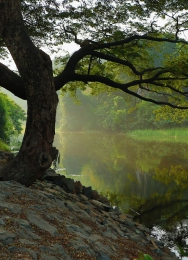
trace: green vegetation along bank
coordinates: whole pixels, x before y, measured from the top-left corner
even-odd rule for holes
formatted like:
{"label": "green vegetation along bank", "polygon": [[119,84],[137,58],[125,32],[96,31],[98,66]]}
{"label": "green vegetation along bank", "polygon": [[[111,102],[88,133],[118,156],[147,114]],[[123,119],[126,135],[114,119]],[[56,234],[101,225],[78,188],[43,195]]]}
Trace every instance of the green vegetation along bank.
{"label": "green vegetation along bank", "polygon": [[161,142],[159,141],[171,142],[175,142],[188,143],[188,128],[174,128],[170,129],[162,129],[154,130],[150,129],[138,130],[134,130],[127,133],[125,134],[130,137],[137,140],[150,141],[156,141]]}

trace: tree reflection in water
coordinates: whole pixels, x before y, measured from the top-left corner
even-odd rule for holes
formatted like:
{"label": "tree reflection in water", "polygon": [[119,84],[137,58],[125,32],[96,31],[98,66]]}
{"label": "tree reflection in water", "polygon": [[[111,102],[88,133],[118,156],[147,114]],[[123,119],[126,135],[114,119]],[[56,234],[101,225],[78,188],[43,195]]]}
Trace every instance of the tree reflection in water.
{"label": "tree reflection in water", "polygon": [[150,228],[157,227],[165,232],[161,239],[170,246],[176,243],[186,251],[186,241],[188,234],[187,225],[185,225],[188,214],[188,161],[187,144],[181,143],[149,142],[135,141],[122,134],[88,134],[64,133],[55,139],[58,141],[54,144],[60,151],[61,157],[60,168],[66,168],[68,176],[75,175],[79,175],[74,180],[80,180],[84,185],[92,187],[102,193],[107,195],[113,205],[117,205],[124,211],[132,215],[138,221]]}

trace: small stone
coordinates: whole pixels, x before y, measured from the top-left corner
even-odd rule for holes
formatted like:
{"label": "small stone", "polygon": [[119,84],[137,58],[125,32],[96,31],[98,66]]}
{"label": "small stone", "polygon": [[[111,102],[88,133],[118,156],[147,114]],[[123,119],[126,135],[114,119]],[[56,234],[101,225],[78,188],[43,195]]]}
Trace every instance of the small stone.
{"label": "small stone", "polygon": [[41,180],[45,180],[52,181],[52,183],[54,179],[60,175],[56,173],[55,170],[51,169],[47,169],[44,174],[41,178]]}
{"label": "small stone", "polygon": [[7,203],[6,201],[6,203],[0,202],[0,208],[5,209],[3,210],[7,210],[15,214],[21,214],[22,210],[22,207],[20,205],[16,204]]}
{"label": "small stone", "polygon": [[0,225],[5,225],[5,221],[4,223],[3,219],[0,219]]}
{"label": "small stone", "polygon": [[70,233],[73,231],[78,232],[84,234],[84,236],[88,236],[88,231],[85,231],[83,227],[80,227],[76,225],[72,224],[68,225],[66,225],[67,229]]}
{"label": "small stone", "polygon": [[64,201],[65,206],[70,210],[76,211],[80,211],[80,210],[79,206],[75,203],[72,202],[68,200],[65,202]]}
{"label": "small stone", "polygon": [[164,247],[164,243],[160,241],[156,240],[154,241],[156,245],[156,246],[160,247]]}
{"label": "small stone", "polygon": [[84,187],[83,189],[83,193],[87,198],[91,199],[92,195],[92,190],[91,186],[89,187]]}
{"label": "small stone", "polygon": [[103,235],[107,237],[109,237],[113,239],[117,239],[117,236],[110,230],[112,229],[107,229],[107,230],[103,232]]}
{"label": "small stone", "polygon": [[100,195],[98,199],[99,201],[107,205],[110,205],[109,200],[104,196]]}
{"label": "small stone", "polygon": [[90,246],[83,241],[80,240],[80,238],[74,238],[76,239],[72,239],[69,241],[70,245],[71,246],[76,250],[85,250],[86,252],[87,248],[88,250]]}
{"label": "small stone", "polygon": [[16,237],[17,236],[13,233],[7,230],[4,230],[1,226],[0,228],[0,242],[5,245],[7,245],[13,242],[13,241]]}
{"label": "small stone", "polygon": [[68,192],[72,192],[73,194],[75,183],[74,185],[74,180],[70,178],[65,178],[64,180],[64,184],[68,190]]}
{"label": "small stone", "polygon": [[141,238],[139,235],[131,233],[127,234],[126,234],[130,239],[136,242],[140,242]]}
{"label": "small stone", "polygon": [[77,194],[81,194],[83,190],[83,186],[80,181],[76,181],[74,184],[74,188],[73,192]]}
{"label": "small stone", "polygon": [[52,246],[40,245],[39,248],[40,250],[45,252],[48,253],[52,253],[52,254],[56,252],[58,250]]}
{"label": "small stone", "polygon": [[13,220],[18,223],[21,227],[28,228],[30,228],[30,224],[27,220],[23,219],[16,219],[14,218]]}
{"label": "small stone", "polygon": [[103,252],[99,252],[97,255],[97,260],[110,260],[109,256],[105,253]]}
{"label": "small stone", "polygon": [[162,251],[158,248],[157,248],[153,250],[157,255],[162,256]]}
{"label": "small stone", "polygon": [[163,247],[163,252],[169,254],[170,253],[170,249],[166,247]]}
{"label": "small stone", "polygon": [[18,237],[22,238],[29,240],[36,239],[41,239],[39,236],[32,232],[28,230],[20,229],[19,230],[15,230],[17,231],[15,232],[17,236],[20,236]]}
{"label": "small stone", "polygon": [[92,234],[94,235],[90,235],[88,238],[90,242],[94,242],[98,240],[102,240],[103,238],[100,236],[96,234]]}
{"label": "small stone", "polygon": [[59,235],[58,234],[57,228],[53,226],[46,221],[35,213],[27,212],[27,218],[31,223],[48,232],[52,235],[55,236]]}
{"label": "small stone", "polygon": [[96,190],[92,190],[92,192],[91,199],[96,200],[98,200],[100,196],[98,192]]}
{"label": "small stone", "polygon": [[54,256],[52,256],[45,254],[41,254],[40,258],[41,256],[41,260],[58,260],[58,258]]}
{"label": "small stone", "polygon": [[84,201],[88,201],[88,199],[85,195],[81,194],[77,195],[79,196],[80,200],[86,202]]}
{"label": "small stone", "polygon": [[64,184],[65,176],[61,175],[63,176],[57,176],[57,177],[53,179],[53,184],[54,184],[62,188]]}
{"label": "small stone", "polygon": [[26,239],[19,239],[20,243],[24,244],[33,245],[37,245],[37,243]]}
{"label": "small stone", "polygon": [[90,200],[91,203],[98,208],[100,208],[100,209],[108,212],[109,211],[111,207],[99,201],[95,200]]}

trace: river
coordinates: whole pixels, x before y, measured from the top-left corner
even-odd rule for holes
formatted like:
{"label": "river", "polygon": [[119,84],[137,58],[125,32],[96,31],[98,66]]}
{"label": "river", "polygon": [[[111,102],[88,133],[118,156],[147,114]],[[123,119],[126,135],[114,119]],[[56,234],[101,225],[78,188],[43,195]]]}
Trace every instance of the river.
{"label": "river", "polygon": [[[125,212],[133,216],[135,220],[142,223],[151,229],[151,233],[170,247],[177,252],[177,244],[186,252],[188,245],[188,147],[187,143],[160,142],[160,141],[153,142],[137,141],[122,134],[84,133],[63,133],[56,135],[55,146],[59,149],[61,156],[59,168],[64,170],[59,172],[76,180],[80,180],[83,185],[90,186],[103,194],[107,195],[112,204],[118,206]],[[181,259],[188,259],[188,257],[184,257]]]}

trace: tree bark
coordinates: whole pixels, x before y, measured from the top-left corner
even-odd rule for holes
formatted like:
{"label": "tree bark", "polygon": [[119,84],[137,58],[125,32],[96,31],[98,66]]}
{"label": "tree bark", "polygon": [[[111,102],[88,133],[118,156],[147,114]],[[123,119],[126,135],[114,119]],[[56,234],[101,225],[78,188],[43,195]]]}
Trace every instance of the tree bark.
{"label": "tree bark", "polygon": [[28,107],[26,128],[22,144],[18,155],[6,166],[1,170],[0,174],[3,180],[15,180],[29,187],[37,178],[41,177],[45,170],[49,168],[56,155],[57,150],[52,146],[55,133],[55,122],[58,99],[55,88],[52,71],[52,64],[49,56],[45,53],[34,46],[25,29],[22,18],[19,0],[0,0],[0,33],[16,64],[23,82],[25,89]]}

